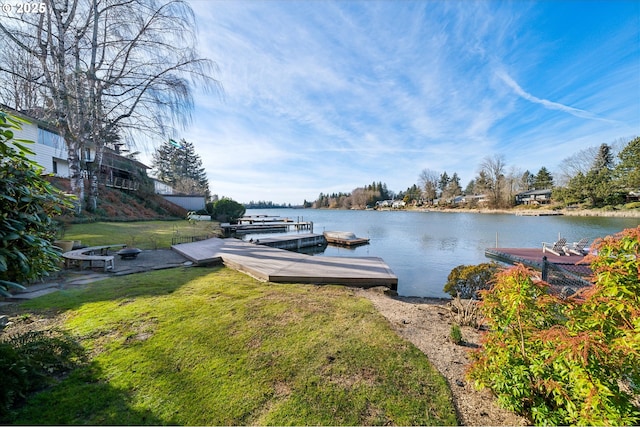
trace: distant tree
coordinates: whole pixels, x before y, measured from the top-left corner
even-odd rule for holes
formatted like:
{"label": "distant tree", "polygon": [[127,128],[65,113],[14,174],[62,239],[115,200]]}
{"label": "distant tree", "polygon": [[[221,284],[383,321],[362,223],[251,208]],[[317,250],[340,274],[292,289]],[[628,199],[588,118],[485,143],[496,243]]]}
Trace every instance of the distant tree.
{"label": "distant tree", "polygon": [[470,180],[466,187],[465,186],[464,193],[466,195],[471,195],[475,194],[475,191],[476,183],[475,179],[471,179],[473,180]]}
{"label": "distant tree", "polygon": [[591,169],[595,171],[600,172],[604,170],[612,170],[614,166],[613,156],[611,147],[607,144],[603,143],[599,148]]}
{"label": "distant tree", "polygon": [[594,164],[594,161],[598,153],[598,147],[594,146],[582,150],[562,160],[560,164],[562,185],[566,184],[571,179],[579,174],[586,175],[592,168]]}
{"label": "distant tree", "polygon": [[533,179],[533,187],[538,190],[551,189],[553,186],[553,177],[549,171],[543,165]]}
{"label": "distant tree", "polygon": [[504,193],[505,175],[505,169],[506,165],[503,156],[499,155],[495,155],[492,157],[486,157],[480,165],[480,173],[483,173],[482,178],[482,183],[487,194],[490,207],[497,208],[506,206],[508,202],[505,197]]}
{"label": "distant tree", "polygon": [[636,137],[627,144],[625,148],[622,149],[618,155],[620,161],[615,170],[615,176],[619,184],[619,187],[627,191],[633,190],[637,191],[640,190],[640,137]]}
{"label": "distant tree", "polygon": [[[443,199],[447,202],[449,202],[455,197],[462,194],[462,189],[460,185],[460,180],[456,172],[450,177],[448,177],[446,186],[444,186],[442,190],[441,197]],[[441,184],[443,184],[445,180],[441,180]]]}
{"label": "distant tree", "polygon": [[400,192],[399,197],[406,203],[415,203],[420,201],[422,196],[422,192],[419,187],[415,183],[404,192],[405,193]]}
{"label": "distant tree", "polygon": [[153,155],[153,165],[155,172],[157,178],[173,187],[188,188],[191,193],[195,191],[204,193],[208,199],[210,194],[207,175],[205,170],[202,166],[202,161],[200,157],[196,152],[193,144],[183,139],[178,143],[172,140],[167,141],[157,148]]}
{"label": "distant tree", "polygon": [[526,170],[521,176],[520,178],[519,185],[521,191],[527,191],[533,188],[534,184],[535,176],[531,174],[530,170]]}
{"label": "distant tree", "polygon": [[450,181],[450,177],[448,175],[446,171],[440,175],[440,176],[438,184],[438,189],[440,190],[440,194],[442,194],[445,198],[444,194]]}
{"label": "distant tree", "polygon": [[379,193],[375,190],[363,188],[360,187],[355,189],[351,192],[350,206],[358,209],[363,209],[373,200],[374,200]]}
{"label": "distant tree", "polygon": [[435,198],[436,200],[439,181],[439,174],[432,170],[428,169],[424,169],[419,176],[419,182],[422,188],[424,197],[428,203],[432,203]]}

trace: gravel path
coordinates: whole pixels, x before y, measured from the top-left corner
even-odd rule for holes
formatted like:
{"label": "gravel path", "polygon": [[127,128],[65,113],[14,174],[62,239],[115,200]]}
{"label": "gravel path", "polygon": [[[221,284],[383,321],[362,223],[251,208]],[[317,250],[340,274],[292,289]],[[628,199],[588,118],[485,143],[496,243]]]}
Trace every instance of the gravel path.
{"label": "gravel path", "polygon": [[446,300],[422,298],[391,297],[385,294],[383,287],[365,290],[357,290],[358,295],[370,299],[379,312],[386,317],[395,331],[402,337],[410,341],[426,355],[431,362],[447,380],[451,388],[460,424],[473,426],[500,425],[529,425],[525,419],[499,407],[496,400],[488,390],[477,391],[473,385],[465,379],[465,369],[469,362],[466,354],[469,349],[479,346],[480,334],[472,327],[462,327],[462,333],[466,346],[456,345],[449,341],[451,322]]}

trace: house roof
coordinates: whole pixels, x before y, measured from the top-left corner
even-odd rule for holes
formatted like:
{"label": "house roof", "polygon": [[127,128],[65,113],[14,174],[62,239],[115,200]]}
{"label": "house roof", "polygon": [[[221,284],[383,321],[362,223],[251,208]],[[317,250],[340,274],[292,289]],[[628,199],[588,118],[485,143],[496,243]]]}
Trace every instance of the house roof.
{"label": "house roof", "polygon": [[538,195],[548,194],[552,193],[552,189],[544,189],[540,190],[530,190],[525,192],[519,193],[518,192],[517,196],[523,197],[521,196]]}

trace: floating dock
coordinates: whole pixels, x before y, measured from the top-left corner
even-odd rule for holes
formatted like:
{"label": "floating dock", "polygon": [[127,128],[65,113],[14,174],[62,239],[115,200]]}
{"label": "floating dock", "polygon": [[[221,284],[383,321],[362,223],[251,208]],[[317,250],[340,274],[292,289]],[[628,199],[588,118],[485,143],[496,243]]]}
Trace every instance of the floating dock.
{"label": "floating dock", "polygon": [[373,257],[335,257],[311,256],[233,239],[212,238],[204,241],[175,245],[171,248],[193,262],[201,265],[221,263],[228,267],[245,273],[259,280],[272,282],[291,283],[332,284],[355,286],[365,288],[379,286],[386,286],[397,291],[398,278],[381,258]]}
{"label": "floating dock", "polygon": [[564,213],[553,211],[538,211],[532,210],[534,211],[526,211],[516,212],[515,215],[518,216],[562,216],[563,214]]}
{"label": "floating dock", "polygon": [[357,246],[361,245],[368,244],[370,239],[366,238],[360,238],[356,237],[354,233],[350,232],[332,231],[328,231],[323,233],[324,238],[326,239],[327,243],[342,246]]}
{"label": "floating dock", "polygon": [[266,238],[262,238],[252,242],[256,244],[287,250],[295,250],[312,247],[323,247],[327,245],[327,241],[323,235],[310,233],[308,234],[286,235]]}

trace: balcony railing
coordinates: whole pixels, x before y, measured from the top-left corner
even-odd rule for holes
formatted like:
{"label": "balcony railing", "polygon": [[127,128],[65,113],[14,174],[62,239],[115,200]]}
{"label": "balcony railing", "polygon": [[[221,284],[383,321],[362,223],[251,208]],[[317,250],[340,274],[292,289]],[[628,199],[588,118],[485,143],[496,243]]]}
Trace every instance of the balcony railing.
{"label": "balcony railing", "polygon": [[105,186],[120,189],[134,191],[138,191],[140,183],[129,179],[121,178],[115,177],[117,178],[107,179],[105,181]]}

